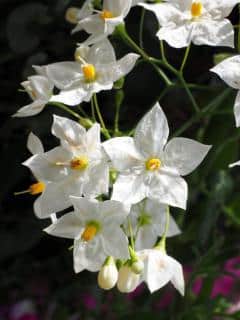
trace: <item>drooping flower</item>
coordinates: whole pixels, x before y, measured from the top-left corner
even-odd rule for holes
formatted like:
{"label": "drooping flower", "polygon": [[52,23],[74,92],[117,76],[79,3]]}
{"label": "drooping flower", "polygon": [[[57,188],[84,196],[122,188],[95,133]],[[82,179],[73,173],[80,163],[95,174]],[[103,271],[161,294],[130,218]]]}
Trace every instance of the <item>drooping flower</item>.
{"label": "drooping flower", "polygon": [[98,274],[98,283],[99,287],[105,290],[109,290],[113,288],[116,284],[118,279],[118,270],[115,262],[113,258],[114,257],[108,257],[103,265],[100,270]]}
{"label": "drooping flower", "polygon": [[26,161],[24,165],[30,168],[39,181],[48,181],[44,193],[38,198],[34,209],[38,217],[42,218],[46,218],[53,212],[57,212],[65,209],[71,206],[69,195],[79,196],[83,195],[91,197],[95,197],[108,192],[109,169],[105,154],[102,149],[100,138],[100,128],[99,124],[95,124],[87,131],[81,125],[74,121],[58,116],[54,116],[54,120],[52,128],[52,132],[56,137],[60,139],[61,145],[45,153],[35,155]]}
{"label": "drooping flower", "polygon": [[155,249],[143,250],[138,252],[139,258],[143,260],[145,266],[144,271],[142,276],[142,280],[146,283],[151,293],[155,292],[164,286],[169,282],[171,282],[175,288],[179,291],[181,295],[184,295],[184,281],[183,270],[181,264],[176,260],[168,255],[164,251],[160,249],[154,248]]}
{"label": "drooping flower", "polygon": [[237,90],[238,90],[234,106],[234,113],[235,117],[236,125],[238,128],[240,125],[240,73],[239,69],[240,65],[240,55],[239,55],[226,59],[220,63],[210,70],[211,71],[215,73],[224,81],[231,87]]}
{"label": "drooping flower", "polygon": [[90,15],[80,20],[77,25],[72,32],[75,32],[83,30],[87,32],[90,36],[85,43],[88,44],[92,44],[102,40],[112,33],[117,25],[124,23],[124,20],[131,8],[132,4],[132,0],[103,0],[103,6],[102,11],[96,12],[96,10]]}
{"label": "drooping flower", "polygon": [[50,225],[45,231],[49,234],[60,237],[74,239],[74,269],[76,273],[80,272],[86,269],[93,272],[99,271],[107,256],[111,256],[122,259],[126,259],[129,257],[128,250],[128,240],[120,226],[126,218],[129,212],[127,208],[120,202],[109,200],[110,201],[101,202],[91,199],[76,197],[70,197],[72,203],[74,207],[74,211],[65,215],[58,220],[57,223]]}
{"label": "drooping flower", "polygon": [[22,82],[21,84],[28,94],[33,101],[32,103],[19,109],[13,116],[14,117],[24,117],[33,116],[41,112],[44,108],[46,104],[50,101],[53,94],[53,90],[54,86],[52,82],[45,76],[41,75],[35,75],[30,77],[29,77],[27,81]]}
{"label": "drooping flower", "polygon": [[[166,222],[166,217],[167,205],[161,204],[155,200],[145,199],[139,203],[132,206],[130,213],[130,216],[134,234],[136,234],[135,245],[136,250],[148,249],[152,248],[155,244],[159,236],[161,236],[164,234]],[[166,236],[169,237],[175,236],[180,234],[181,232],[171,215],[170,218],[167,234]]]}
{"label": "drooping flower", "polygon": [[47,66],[47,72],[48,76],[61,91],[59,95],[54,96],[54,101],[61,102],[71,106],[76,105],[84,101],[89,101],[94,93],[104,90],[111,90],[114,82],[129,73],[134,66],[139,56],[136,54],[131,53],[126,55],[121,59],[117,61],[114,50],[110,42],[106,39],[100,43],[96,44],[91,47],[86,46],[82,46],[77,49],[75,55],[75,62],[65,62],[55,63]]}
{"label": "drooping flower", "polygon": [[123,293],[129,293],[135,290],[137,287],[141,282],[141,275],[134,272],[130,266],[126,265],[125,265],[120,268],[118,277],[117,286],[118,290]]}
{"label": "drooping flower", "polygon": [[192,172],[202,161],[211,147],[189,139],[183,138],[174,138],[167,143],[169,132],[167,120],[159,104],[156,104],[143,118],[138,125],[135,132],[134,138],[128,137],[122,137],[114,138],[104,142],[103,146],[110,158],[115,169],[120,172],[114,185],[112,199],[132,204],[136,204],[145,198],[156,200],[161,203],[185,209],[188,194],[186,181],[181,177]]}
{"label": "drooping flower", "polygon": [[160,27],[157,36],[160,40],[164,40],[171,46],[176,48],[187,47],[192,42],[196,45],[223,46],[234,47],[234,30],[231,22],[227,19],[233,8],[240,0],[222,0],[218,1],[208,0],[169,0],[163,3],[153,4],[140,3],[140,5],[154,13],[158,20]]}

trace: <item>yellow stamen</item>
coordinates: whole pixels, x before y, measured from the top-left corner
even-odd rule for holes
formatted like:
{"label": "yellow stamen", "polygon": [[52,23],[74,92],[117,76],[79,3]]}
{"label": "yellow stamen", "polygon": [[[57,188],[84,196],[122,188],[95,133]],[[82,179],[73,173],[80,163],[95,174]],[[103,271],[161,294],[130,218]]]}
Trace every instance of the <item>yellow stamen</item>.
{"label": "yellow stamen", "polygon": [[160,159],[156,158],[152,158],[147,161],[146,162],[146,169],[150,171],[154,171],[159,169],[161,167],[162,163]]}
{"label": "yellow stamen", "polygon": [[94,66],[95,65],[90,64],[86,64],[82,66],[82,70],[86,81],[88,82],[92,82],[95,81],[96,77],[96,70]]}
{"label": "yellow stamen", "polygon": [[193,18],[196,18],[201,16],[202,14],[203,6],[201,2],[193,2],[191,8],[191,13]]}
{"label": "yellow stamen", "polygon": [[72,159],[70,163],[71,169],[76,170],[84,170],[88,167],[89,163],[89,161],[87,157],[77,157],[73,159]]}
{"label": "yellow stamen", "polygon": [[44,183],[43,182],[39,182],[37,183],[36,183],[30,186],[29,191],[30,194],[33,195],[41,194],[45,189],[46,187]]}
{"label": "yellow stamen", "polygon": [[78,8],[74,7],[69,7],[71,8],[67,9],[65,16],[65,19],[69,22],[73,24],[77,24],[78,20],[77,18],[79,10]]}
{"label": "yellow stamen", "polygon": [[108,19],[110,19],[114,17],[113,13],[112,12],[107,10],[103,10],[100,14],[100,16],[103,20]]}
{"label": "yellow stamen", "polygon": [[97,234],[98,230],[97,226],[93,224],[91,224],[87,225],[87,226],[83,232],[81,236],[81,239],[87,242],[87,241],[91,241],[95,236]]}

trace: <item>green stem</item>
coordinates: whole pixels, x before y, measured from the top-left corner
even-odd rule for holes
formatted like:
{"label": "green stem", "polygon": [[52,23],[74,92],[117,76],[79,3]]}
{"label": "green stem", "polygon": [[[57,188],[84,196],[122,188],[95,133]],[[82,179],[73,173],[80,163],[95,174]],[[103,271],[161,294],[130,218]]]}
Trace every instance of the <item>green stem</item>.
{"label": "green stem", "polygon": [[133,232],[132,226],[130,218],[128,218],[128,226],[130,238],[130,244],[133,250],[135,250],[135,246]]}
{"label": "green stem", "polygon": [[193,125],[196,121],[197,122],[207,114],[210,112],[212,113],[224,100],[228,97],[232,90],[228,88],[222,93],[218,96],[212,101],[204,108],[201,110],[186,122],[185,123],[183,126],[174,133],[173,137],[179,136],[180,135]]}
{"label": "green stem", "polygon": [[54,106],[59,108],[67,112],[79,120],[84,120],[84,118],[82,118],[79,114],[75,112],[64,104],[59,102],[49,102],[48,105]]}
{"label": "green stem", "polygon": [[166,220],[164,232],[161,239],[158,244],[157,244],[155,248],[158,249],[164,250],[165,252],[166,248],[166,242],[167,234],[169,229],[170,219],[170,210],[169,206],[167,206],[166,211]]}
{"label": "green stem", "polygon": [[120,108],[120,104],[117,103],[116,106],[116,110],[114,124],[114,136],[117,136],[119,132],[119,120]]}
{"label": "green stem", "polygon": [[137,45],[127,33],[124,25],[119,25],[116,29],[117,34],[118,34],[125,43],[135,51],[141,55],[144,60],[151,64],[158,74],[163,80],[167,86],[171,86],[172,84],[171,80],[167,77],[167,76],[151,59],[145,52],[144,50]]}
{"label": "green stem", "polygon": [[183,74],[183,71],[187,61],[191,47],[191,44],[186,48],[185,53],[183,59],[182,64],[180,68],[180,74]]}
{"label": "green stem", "polygon": [[142,49],[144,47],[143,40],[143,36],[144,22],[145,14],[145,10],[146,9],[142,8],[140,21],[139,32],[139,44]]}
{"label": "green stem", "polygon": [[109,138],[110,140],[111,136],[109,133],[108,129],[106,127],[102,116],[101,113],[98,102],[97,97],[97,96],[95,93],[93,96],[93,102],[94,100],[95,107],[100,123],[103,130],[102,131],[104,135],[108,140]]}
{"label": "green stem", "polygon": [[[238,51],[239,53],[240,51],[240,27],[239,25],[238,32],[238,39],[237,37],[238,41],[237,45]],[[238,7],[239,17],[240,15],[240,4]]]}
{"label": "green stem", "polygon": [[92,117],[94,121],[95,123],[96,121],[96,117],[95,113],[94,100],[92,96],[91,101],[91,109]]}

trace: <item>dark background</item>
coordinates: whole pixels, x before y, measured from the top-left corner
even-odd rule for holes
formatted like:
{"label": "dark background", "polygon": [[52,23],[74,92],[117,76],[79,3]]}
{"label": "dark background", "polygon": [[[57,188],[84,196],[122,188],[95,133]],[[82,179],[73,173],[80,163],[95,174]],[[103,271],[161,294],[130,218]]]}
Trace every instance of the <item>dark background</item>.
{"label": "dark background", "polygon": [[[28,1],[0,0],[0,124],[1,175],[0,212],[0,319],[7,319],[12,305],[25,299],[31,300],[36,308],[39,319],[97,319],[102,316],[108,319],[134,318],[139,319],[212,319],[217,305],[224,309],[230,298],[218,297],[214,300],[208,299],[215,279],[222,273],[222,267],[226,259],[239,255],[239,228],[240,224],[239,205],[239,173],[236,168],[231,171],[227,168],[228,164],[239,159],[239,147],[238,140],[224,144],[229,137],[236,135],[239,131],[235,128],[232,110],[235,93],[230,94],[219,109],[224,111],[196,122],[184,135],[215,146],[205,164],[194,174],[189,177],[190,196],[187,216],[179,210],[172,210],[184,232],[180,238],[170,240],[169,250],[171,254],[185,264],[197,269],[196,274],[205,274],[205,290],[198,299],[192,298],[190,293],[184,300],[175,295],[173,303],[163,313],[157,306],[165,290],[150,296],[145,289],[133,300],[114,291],[106,293],[98,289],[96,283],[96,275],[85,272],[78,275],[73,274],[72,261],[71,242],[45,235],[41,230],[50,222],[37,220],[34,216],[32,206],[34,199],[31,195],[14,196],[14,192],[27,189],[34,180],[30,172],[20,164],[30,156],[26,148],[27,135],[32,131],[42,138],[46,151],[58,143],[50,134],[53,113],[65,115],[53,106],[47,106],[41,114],[34,117],[17,119],[11,117],[20,107],[30,103],[26,93],[19,91],[21,82],[34,73],[31,65],[42,65],[57,61],[72,60],[76,42],[82,41],[87,36],[83,34],[69,35],[73,26],[66,22],[64,18],[66,8],[75,5],[80,7],[83,1],[57,0]],[[121,109],[120,126],[122,130],[131,129],[156,100],[165,87],[151,66],[141,62],[126,79],[124,88],[125,98]],[[209,90],[193,92],[201,106],[204,106],[225,89],[224,84],[208,71],[214,64],[214,54],[224,52],[236,52],[225,48],[211,48],[202,46],[193,48],[185,73],[188,82],[209,85]],[[167,115],[172,133],[193,115],[193,110],[184,91],[180,88],[174,88],[161,99],[161,104]],[[159,44],[154,35],[157,30],[157,23],[153,15],[148,13],[145,20],[144,31],[144,46],[149,55],[160,57]],[[115,91],[100,93],[99,99],[103,115],[108,125],[112,127],[114,116],[114,103]],[[129,15],[126,23],[129,33],[137,42],[141,9],[134,7]],[[184,51],[166,47],[166,51],[170,62],[176,67],[180,65]],[[111,38],[119,57],[131,50],[116,37]],[[233,23],[238,24],[238,14],[236,8],[230,18]],[[199,180],[203,177],[207,192],[199,188]],[[83,104],[84,111],[89,112],[89,104]],[[235,294],[240,295],[240,291],[235,288]],[[69,318],[75,314],[77,318]]]}

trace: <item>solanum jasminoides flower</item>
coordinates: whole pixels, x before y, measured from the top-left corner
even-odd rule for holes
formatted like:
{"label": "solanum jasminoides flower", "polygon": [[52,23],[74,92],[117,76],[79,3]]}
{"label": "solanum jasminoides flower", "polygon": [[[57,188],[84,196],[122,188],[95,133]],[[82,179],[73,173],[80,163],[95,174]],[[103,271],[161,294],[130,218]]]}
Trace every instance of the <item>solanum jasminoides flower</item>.
{"label": "solanum jasminoides flower", "polygon": [[130,10],[132,5],[132,0],[103,0],[103,7],[101,11],[94,12],[90,15],[80,20],[77,25],[72,32],[76,32],[82,30],[86,31],[90,36],[85,43],[88,44],[92,44],[102,40],[108,36],[108,35],[112,34],[116,26],[124,22],[125,17],[126,17]]}
{"label": "solanum jasminoides flower", "polygon": [[240,55],[238,55],[224,60],[213,68],[210,70],[215,73],[224,81],[231,87],[238,90],[234,106],[234,111],[236,126],[239,127],[240,125],[240,73]]}
{"label": "solanum jasminoides flower", "polygon": [[138,125],[135,132],[134,138],[128,137],[122,137],[114,138],[104,142],[103,146],[110,158],[113,166],[119,173],[118,177],[113,187],[113,192],[112,199],[132,204],[136,204],[145,198],[156,200],[161,203],[185,209],[188,194],[187,185],[185,181],[182,177],[192,172],[202,161],[211,147],[186,138],[174,138],[167,143],[169,132],[167,120],[159,104],[156,104],[143,118]]}
{"label": "solanum jasminoides flower", "polygon": [[22,82],[21,84],[28,94],[33,101],[32,103],[19,109],[13,116],[14,117],[24,117],[33,116],[39,113],[43,110],[45,106],[50,100],[53,94],[53,90],[54,86],[52,82],[45,76],[41,75],[33,75],[35,76],[30,76],[27,81]]}
{"label": "solanum jasminoides flower", "polygon": [[218,1],[210,0],[169,0],[163,3],[153,4],[140,3],[142,6],[148,10],[153,11],[158,20],[160,27],[157,36],[160,40],[164,40],[171,46],[176,48],[187,47],[192,42],[197,45],[222,46],[234,47],[234,30],[230,21],[226,18],[231,12],[233,8],[240,0],[222,0]]}
{"label": "solanum jasminoides flower", "polygon": [[[155,244],[159,236],[162,236],[164,233],[166,224],[167,208],[166,204],[161,204],[155,200],[146,199],[135,205],[131,206],[130,217],[134,234],[136,234],[135,245],[136,250],[148,249],[152,248]],[[169,237],[175,236],[180,234],[181,232],[179,228],[174,220],[172,216],[170,216],[169,224],[168,229],[166,236]],[[127,231],[127,225],[126,228]]]}
{"label": "solanum jasminoides flower", "polygon": [[125,265],[121,267],[119,271],[117,285],[118,290],[123,293],[129,293],[135,290],[140,283],[141,281],[141,275],[137,273],[134,272],[130,266],[126,265]]}
{"label": "solanum jasminoides flower", "polygon": [[61,145],[47,152],[35,155],[23,163],[30,168],[34,175],[41,181],[48,181],[44,192],[38,200],[37,206],[35,206],[35,212],[38,217],[45,218],[49,216],[52,212],[57,212],[65,209],[71,206],[70,195],[95,197],[108,191],[109,169],[107,161],[101,145],[100,136],[100,128],[99,124],[95,124],[87,131],[81,125],[74,121],[58,116],[54,116],[54,120],[52,128],[52,132],[56,137],[60,139]]}
{"label": "solanum jasminoides flower", "polygon": [[101,268],[98,274],[98,283],[99,287],[105,290],[109,290],[113,288],[116,284],[118,279],[118,270],[115,262],[113,258],[114,257],[108,257]]}
{"label": "solanum jasminoides flower", "polygon": [[114,50],[110,42],[106,39],[100,43],[96,44],[91,47],[86,46],[82,46],[77,49],[75,55],[75,62],[65,62],[55,63],[47,66],[47,75],[61,91],[59,95],[54,96],[54,101],[61,102],[71,106],[76,105],[84,101],[89,101],[94,93],[104,90],[108,90],[112,89],[114,82],[118,80],[131,71],[140,55],[131,53],[124,56],[124,57],[117,61]]}
{"label": "solanum jasminoides flower", "polygon": [[128,240],[120,226],[126,218],[129,212],[125,206],[119,202],[110,200],[103,202],[99,202],[96,200],[91,200],[86,198],[70,197],[72,203],[74,207],[74,211],[65,215],[58,220],[57,223],[50,225],[45,231],[49,234],[60,237],[74,239],[74,269],[76,273],[80,272],[86,269],[90,271],[95,272],[100,270],[107,256],[111,256],[122,259],[126,259],[129,257],[128,250]]}
{"label": "solanum jasminoides flower", "polygon": [[141,278],[147,285],[151,293],[155,292],[164,286],[169,282],[171,282],[175,288],[179,291],[181,295],[184,295],[184,281],[183,270],[181,264],[176,260],[168,255],[163,250],[156,248],[152,249],[140,251],[137,253],[139,257],[144,263],[144,270]]}

